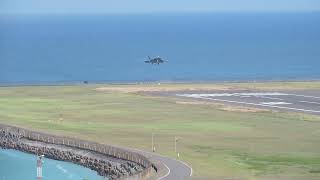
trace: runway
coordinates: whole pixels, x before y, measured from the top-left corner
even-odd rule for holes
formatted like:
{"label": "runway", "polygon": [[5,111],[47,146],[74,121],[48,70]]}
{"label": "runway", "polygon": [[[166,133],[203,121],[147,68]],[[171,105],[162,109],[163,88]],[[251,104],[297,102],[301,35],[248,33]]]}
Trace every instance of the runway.
{"label": "runway", "polygon": [[247,90],[245,91],[223,91],[201,92],[191,92],[175,93],[176,96],[202,100],[222,103],[234,105],[238,105],[268,109],[279,111],[290,111],[306,113],[320,115],[320,91],[263,91]]}

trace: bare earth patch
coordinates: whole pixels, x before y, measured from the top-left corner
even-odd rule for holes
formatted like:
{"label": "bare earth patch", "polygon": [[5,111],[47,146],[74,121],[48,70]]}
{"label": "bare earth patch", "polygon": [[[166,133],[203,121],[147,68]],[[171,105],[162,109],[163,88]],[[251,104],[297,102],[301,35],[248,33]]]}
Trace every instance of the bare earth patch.
{"label": "bare earth patch", "polygon": [[184,91],[207,91],[218,90],[222,91],[231,90],[241,90],[245,88],[238,88],[223,86],[215,85],[217,86],[212,85],[195,87],[189,86],[182,86],[184,85],[178,86],[163,86],[159,85],[159,86],[133,86],[113,87],[99,87],[95,89],[96,91],[103,92],[115,92],[130,93],[149,92],[165,92]]}
{"label": "bare earth patch", "polygon": [[174,83],[152,84],[142,84],[120,85],[106,85],[103,87],[99,87],[94,90],[99,91],[103,91],[118,92],[127,93],[148,92],[155,92],[162,91],[166,92],[175,91],[201,91],[224,90],[249,90],[247,89],[256,90],[291,90],[316,89],[320,89],[320,81],[304,81],[300,82],[296,82],[254,82],[232,83],[233,82],[227,83],[185,83]]}
{"label": "bare earth patch", "polygon": [[226,106],[219,109],[232,112],[253,112],[251,113],[260,112],[270,112],[271,110],[257,108],[249,107],[233,106]]}

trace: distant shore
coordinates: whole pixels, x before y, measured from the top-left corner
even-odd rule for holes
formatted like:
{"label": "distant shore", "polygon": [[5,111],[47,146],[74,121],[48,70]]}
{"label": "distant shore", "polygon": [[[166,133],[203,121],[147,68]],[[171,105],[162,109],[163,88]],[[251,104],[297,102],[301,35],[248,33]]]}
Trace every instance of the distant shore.
{"label": "distant shore", "polygon": [[142,85],[165,84],[223,84],[244,83],[242,84],[249,83],[287,83],[316,82],[320,82],[320,79],[276,79],[272,80],[264,79],[266,80],[260,79],[256,79],[258,80],[214,80],[210,81],[204,80],[206,81],[197,80],[173,81],[169,80],[151,81],[123,81],[125,82],[117,81],[90,81],[86,80],[80,81],[67,81],[45,82],[0,82],[0,87],[4,87],[27,86],[63,86],[84,85]]}

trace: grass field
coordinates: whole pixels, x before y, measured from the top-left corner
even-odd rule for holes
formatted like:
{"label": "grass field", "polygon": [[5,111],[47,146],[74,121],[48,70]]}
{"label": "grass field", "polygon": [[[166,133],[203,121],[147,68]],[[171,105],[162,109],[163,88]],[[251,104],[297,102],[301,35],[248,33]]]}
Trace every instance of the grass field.
{"label": "grass field", "polygon": [[[151,150],[151,133],[155,132],[155,143],[157,152],[168,156],[175,157],[174,148],[174,136],[179,137],[178,148],[181,159],[192,165],[194,172],[194,176],[210,178],[236,177],[246,179],[293,177],[298,177],[302,179],[320,178],[320,116],[293,113],[255,112],[234,112],[226,111],[204,104],[178,104],[176,98],[150,96],[124,92],[122,88],[142,88],[147,85],[114,85],[106,87],[119,88],[123,91],[98,91],[94,89],[103,85],[91,85],[87,86],[66,86],[0,87],[0,123],[10,124],[56,134],[72,136],[104,143],[147,150]],[[245,84],[233,83],[231,87],[266,89],[320,89],[320,82],[296,82],[294,83]],[[228,87],[228,84],[208,85],[190,85],[148,85],[152,87],[178,88],[209,87]]]}

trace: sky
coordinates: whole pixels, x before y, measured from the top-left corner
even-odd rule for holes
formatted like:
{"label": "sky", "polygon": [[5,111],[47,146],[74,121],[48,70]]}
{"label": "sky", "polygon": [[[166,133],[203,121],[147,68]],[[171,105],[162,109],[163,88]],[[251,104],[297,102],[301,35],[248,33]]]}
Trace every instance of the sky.
{"label": "sky", "polygon": [[272,11],[281,12],[312,11],[320,11],[320,0],[0,0],[0,14],[94,14],[117,13],[153,13],[172,12],[176,13],[183,12],[260,12],[268,12]]}

